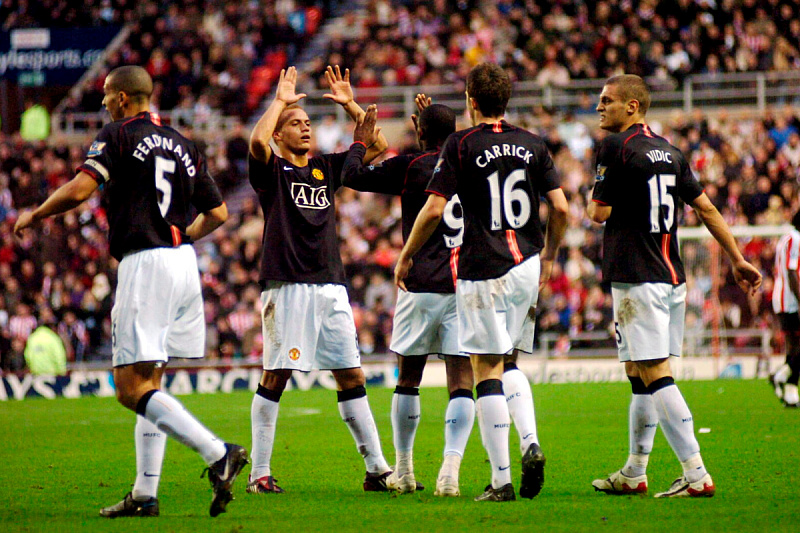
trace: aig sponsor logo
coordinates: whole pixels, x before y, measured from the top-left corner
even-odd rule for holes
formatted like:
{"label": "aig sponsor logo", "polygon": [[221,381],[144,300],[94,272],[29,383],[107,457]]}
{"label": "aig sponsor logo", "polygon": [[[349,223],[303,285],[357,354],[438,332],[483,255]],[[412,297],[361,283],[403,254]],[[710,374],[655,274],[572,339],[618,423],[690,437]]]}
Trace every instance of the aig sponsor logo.
{"label": "aig sponsor logo", "polygon": [[301,183],[292,183],[292,196],[296,205],[301,208],[316,209],[324,209],[330,206],[330,201],[327,195],[327,186],[317,187],[313,187],[307,184]]}

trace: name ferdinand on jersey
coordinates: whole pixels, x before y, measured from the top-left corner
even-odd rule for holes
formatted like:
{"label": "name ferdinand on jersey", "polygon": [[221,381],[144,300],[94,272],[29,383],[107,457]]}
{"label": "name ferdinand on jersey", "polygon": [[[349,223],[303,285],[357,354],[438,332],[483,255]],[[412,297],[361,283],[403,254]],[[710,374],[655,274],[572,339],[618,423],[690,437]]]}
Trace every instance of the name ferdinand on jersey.
{"label": "name ferdinand on jersey", "polygon": [[504,156],[511,156],[523,159],[526,164],[529,164],[533,154],[524,147],[512,144],[505,144],[494,145],[489,149],[484,150],[484,154],[476,157],[475,161],[477,166],[481,168],[485,167],[493,159]]}
{"label": "name ferdinand on jersey", "polygon": [[132,156],[144,162],[146,157],[152,149],[160,148],[166,151],[173,151],[183,163],[189,176],[193,177],[196,172],[195,166],[190,157],[183,147],[172,139],[154,133],[142,139],[136,146]]}
{"label": "name ferdinand on jersey", "polygon": [[330,201],[327,195],[327,186],[317,187],[313,187],[307,184],[294,182],[292,184],[292,195],[296,205],[301,208],[314,209],[324,209],[330,206]]}

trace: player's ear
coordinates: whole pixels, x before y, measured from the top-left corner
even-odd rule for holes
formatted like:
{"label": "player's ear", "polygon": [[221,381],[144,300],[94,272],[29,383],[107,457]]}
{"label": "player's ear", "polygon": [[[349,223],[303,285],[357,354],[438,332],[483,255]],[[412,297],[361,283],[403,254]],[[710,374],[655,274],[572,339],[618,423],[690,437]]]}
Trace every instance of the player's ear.
{"label": "player's ear", "polygon": [[640,105],[638,100],[633,99],[628,101],[628,112],[631,116],[637,113],[639,109],[639,105]]}

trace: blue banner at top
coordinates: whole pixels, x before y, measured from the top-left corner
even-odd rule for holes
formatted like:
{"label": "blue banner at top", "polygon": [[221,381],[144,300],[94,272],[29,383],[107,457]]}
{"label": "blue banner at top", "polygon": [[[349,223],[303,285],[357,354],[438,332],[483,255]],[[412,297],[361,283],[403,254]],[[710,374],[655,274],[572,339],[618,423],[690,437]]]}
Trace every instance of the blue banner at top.
{"label": "blue banner at top", "polygon": [[33,78],[41,81],[35,85],[64,86],[73,85],[98,59],[104,50],[121,29],[116,26],[65,29],[59,28],[23,28],[0,33],[0,78],[21,80]]}

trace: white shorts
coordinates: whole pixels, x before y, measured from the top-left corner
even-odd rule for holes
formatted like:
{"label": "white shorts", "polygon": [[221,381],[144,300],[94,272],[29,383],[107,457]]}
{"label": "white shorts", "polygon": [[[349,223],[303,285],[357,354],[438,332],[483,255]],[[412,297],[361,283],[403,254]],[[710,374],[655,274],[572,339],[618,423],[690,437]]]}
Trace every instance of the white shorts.
{"label": "white shorts", "polygon": [[262,332],[264,345],[263,368],[268,370],[285,369],[305,371],[342,369],[360,367],[360,356],[357,344],[354,319],[345,286],[336,284],[313,284],[282,282],[270,282],[266,290],[261,293]]}
{"label": "white shorts", "polygon": [[183,245],[177,248],[159,248],[144,250],[125,256],[119,264],[115,302],[111,312],[112,326],[112,363],[114,367],[153,361],[167,362],[170,357],[191,358],[203,358],[205,347],[205,322],[201,287],[195,251],[191,245]]}
{"label": "white shorts", "polygon": [[402,356],[419,356],[431,354],[460,355],[458,348],[458,323],[455,294],[399,292],[395,308],[392,338],[390,350]]}
{"label": "white shorts", "polygon": [[536,255],[514,267],[498,279],[474,281],[457,279],[456,297],[459,322],[459,350],[465,354],[500,355],[510,353],[514,348],[530,353],[533,349],[533,337],[535,309],[538,298],[538,286],[540,274],[540,257]]}
{"label": "white shorts", "polygon": [[686,284],[675,286],[668,283],[642,283],[638,284],[620,283],[612,283],[613,308],[617,343],[620,362],[641,361],[662,359],[682,354],[686,292]]}

